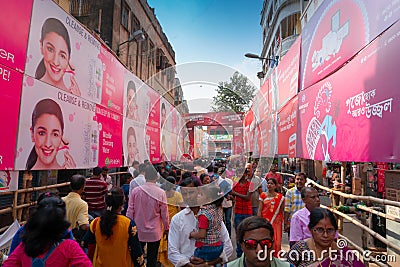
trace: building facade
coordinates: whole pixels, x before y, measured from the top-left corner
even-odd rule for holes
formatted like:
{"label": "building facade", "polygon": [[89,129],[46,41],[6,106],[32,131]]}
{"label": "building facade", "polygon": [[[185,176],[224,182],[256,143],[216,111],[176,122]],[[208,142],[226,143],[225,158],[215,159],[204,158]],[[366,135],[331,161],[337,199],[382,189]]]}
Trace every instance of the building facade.
{"label": "building facade", "polygon": [[170,103],[174,105],[175,99],[174,91],[175,83],[175,53],[154,12],[154,9],[149,6],[146,0],[69,0],[69,12],[83,24],[93,31],[114,51],[124,65],[138,77],[167,99]]}
{"label": "building facade", "polygon": [[[301,32],[301,23],[300,18],[302,11],[309,1],[303,0],[264,0],[263,7],[261,13],[261,20],[260,24],[262,29],[262,38],[263,46],[261,54],[261,57],[275,59],[279,59],[283,57]],[[263,67],[264,72],[268,72],[271,65],[271,61],[265,61]]]}

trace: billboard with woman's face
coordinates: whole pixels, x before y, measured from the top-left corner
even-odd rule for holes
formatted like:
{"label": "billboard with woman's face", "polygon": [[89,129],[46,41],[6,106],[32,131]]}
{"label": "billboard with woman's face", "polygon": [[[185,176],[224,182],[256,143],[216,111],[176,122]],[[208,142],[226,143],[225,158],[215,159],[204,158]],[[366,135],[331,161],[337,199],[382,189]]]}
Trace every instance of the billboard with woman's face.
{"label": "billboard with woman's face", "polygon": [[[109,159],[110,166],[120,166],[122,161],[121,154],[121,137],[119,136],[122,131],[118,117],[99,108],[95,103],[89,102],[77,96],[55,88],[41,81],[25,76],[23,82],[18,132],[17,153],[15,160],[15,169],[22,170],[75,169],[95,167],[100,163],[99,159]],[[111,139],[110,135],[115,135]],[[103,160],[102,164],[107,163]]]}
{"label": "billboard with woman's face", "polygon": [[73,17],[52,1],[48,0],[34,1],[33,7],[26,62],[26,74],[62,90],[78,96],[95,103],[100,104],[119,114],[123,114],[123,81],[124,69],[122,64],[90,33]]}

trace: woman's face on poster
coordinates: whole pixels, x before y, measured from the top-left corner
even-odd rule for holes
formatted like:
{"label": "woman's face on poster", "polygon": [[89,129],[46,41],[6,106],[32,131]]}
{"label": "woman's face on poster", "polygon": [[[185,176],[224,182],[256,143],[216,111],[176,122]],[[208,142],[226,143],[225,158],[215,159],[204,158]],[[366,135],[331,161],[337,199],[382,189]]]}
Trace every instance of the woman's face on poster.
{"label": "woman's face on poster", "polygon": [[134,115],[136,103],[136,95],[134,90],[133,89],[129,89],[127,93],[128,113],[128,117],[133,117]]}
{"label": "woman's face on poster", "polygon": [[67,70],[69,63],[69,58],[68,47],[66,42],[63,37],[54,32],[49,32],[51,33],[46,34],[44,38],[41,42],[41,50],[43,57],[44,64],[46,71],[45,76],[51,81],[49,82],[58,83],[62,80],[66,70]]}
{"label": "woman's face on poster", "polygon": [[136,138],[135,139],[134,135],[130,135],[127,140],[127,146],[129,159],[132,161],[134,160],[138,160],[139,159],[135,159],[137,153],[137,149]]}
{"label": "woman's face on poster", "polygon": [[48,165],[53,164],[56,160],[56,156],[59,148],[62,142],[62,134],[63,134],[60,122],[55,115],[47,114],[43,114],[37,119],[36,123],[31,130],[31,138],[34,143],[34,147],[36,152],[38,156],[38,161],[41,161],[43,164]]}

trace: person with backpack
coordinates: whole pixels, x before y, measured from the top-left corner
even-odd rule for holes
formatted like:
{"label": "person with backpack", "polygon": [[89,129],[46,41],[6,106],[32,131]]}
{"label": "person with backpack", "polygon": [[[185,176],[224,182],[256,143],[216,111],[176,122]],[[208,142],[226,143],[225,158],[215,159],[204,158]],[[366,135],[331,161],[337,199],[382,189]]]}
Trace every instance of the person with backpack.
{"label": "person with backpack", "polygon": [[54,197],[50,197],[44,199],[39,202],[37,209],[29,219],[27,223],[24,227],[24,232],[22,236],[22,243],[18,245],[14,252],[8,258],[3,264],[3,267],[66,267],[72,266],[77,267],[91,267],[92,263],[76,241],[69,239],[63,239],[70,224],[66,219],[66,211],[65,204],[60,198]]}

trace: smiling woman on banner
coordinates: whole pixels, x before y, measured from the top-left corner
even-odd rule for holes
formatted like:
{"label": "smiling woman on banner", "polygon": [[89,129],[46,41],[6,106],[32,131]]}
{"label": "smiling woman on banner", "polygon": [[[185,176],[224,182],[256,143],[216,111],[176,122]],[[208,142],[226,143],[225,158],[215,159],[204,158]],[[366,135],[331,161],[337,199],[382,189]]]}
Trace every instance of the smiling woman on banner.
{"label": "smiling woman on banner", "polygon": [[132,165],[135,160],[139,161],[139,151],[137,147],[137,142],[136,133],[133,127],[129,127],[127,133],[127,154],[128,152],[127,161],[127,166],[132,166]]}
{"label": "smiling woman on banner", "polygon": [[308,227],[313,237],[297,242],[287,254],[287,260],[296,266],[301,267],[305,266],[318,267],[326,267],[335,266],[352,267],[350,266],[360,267],[365,266],[361,261],[357,259],[357,255],[350,251],[346,244],[345,240],[339,239],[337,243],[334,241],[336,232],[338,228],[335,216],[331,211],[321,208],[315,208],[310,213],[310,221]]}
{"label": "smiling woman on banner", "polygon": [[[82,94],[74,77],[75,73],[75,69],[70,63],[71,46],[70,42],[70,38],[67,30],[63,23],[57,19],[53,18],[48,18],[44,23],[41,30],[40,49],[43,57],[36,70],[35,78],[78,96]],[[67,73],[71,74],[70,79],[70,85],[68,88],[64,82],[64,75]]]}
{"label": "smiling woman on banner", "polygon": [[[32,114],[32,122],[30,130],[31,135],[31,139],[34,145],[29,155],[26,165],[26,170],[32,170],[45,169],[49,170],[67,168],[72,169],[76,167],[76,163],[69,152],[69,143],[63,138],[64,130],[64,121],[62,112],[60,107],[53,99],[43,99],[38,102],[35,107]],[[57,160],[57,156],[60,150],[64,151],[64,157],[58,160],[63,162],[59,163]]]}

